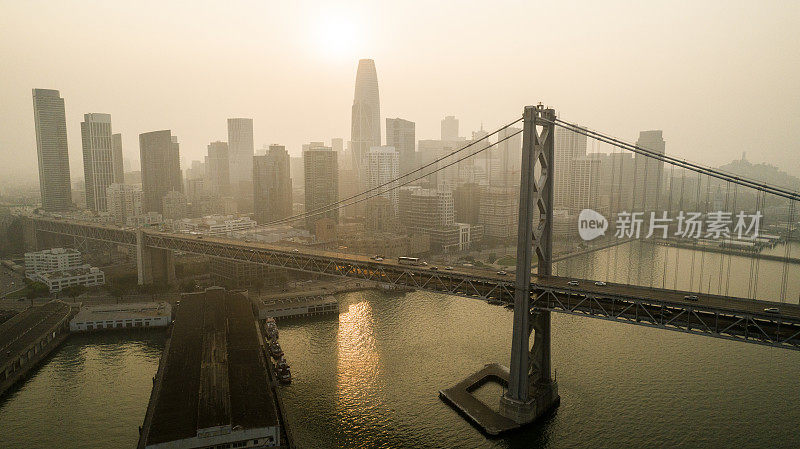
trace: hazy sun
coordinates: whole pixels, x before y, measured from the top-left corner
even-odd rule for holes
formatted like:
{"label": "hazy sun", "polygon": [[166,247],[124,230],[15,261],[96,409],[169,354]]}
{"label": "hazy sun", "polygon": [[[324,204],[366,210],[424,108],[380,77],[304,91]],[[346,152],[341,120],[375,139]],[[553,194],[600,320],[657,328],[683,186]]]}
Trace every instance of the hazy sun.
{"label": "hazy sun", "polygon": [[335,59],[354,58],[359,49],[355,21],[348,15],[341,13],[326,13],[319,18],[313,29],[314,40],[314,44],[325,58]]}

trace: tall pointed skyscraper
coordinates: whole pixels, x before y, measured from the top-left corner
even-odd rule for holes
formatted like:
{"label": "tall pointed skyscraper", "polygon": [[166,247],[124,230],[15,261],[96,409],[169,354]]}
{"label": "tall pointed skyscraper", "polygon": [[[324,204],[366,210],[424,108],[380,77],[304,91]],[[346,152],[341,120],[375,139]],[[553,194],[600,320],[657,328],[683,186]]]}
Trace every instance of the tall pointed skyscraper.
{"label": "tall pointed skyscraper", "polygon": [[368,178],[366,159],[370,148],[381,146],[381,130],[380,115],[379,92],[377,74],[374,61],[370,59],[361,59],[359,63],[356,78],[354,100],[352,108],[351,137],[351,146],[353,161],[353,167],[363,184]]}

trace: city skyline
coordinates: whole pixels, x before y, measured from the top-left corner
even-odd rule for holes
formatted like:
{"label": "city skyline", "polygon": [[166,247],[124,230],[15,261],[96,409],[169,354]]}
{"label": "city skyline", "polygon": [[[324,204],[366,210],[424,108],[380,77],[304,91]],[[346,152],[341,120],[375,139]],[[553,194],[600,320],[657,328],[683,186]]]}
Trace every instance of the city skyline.
{"label": "city skyline", "polygon": [[800,61],[796,49],[800,4],[710,0],[680,4],[663,0],[535,3],[506,0],[447,2],[298,1],[116,2],[0,1],[0,263],[0,446],[67,449],[88,447],[205,448],[531,447],[541,449],[641,447],[800,447],[796,401],[800,394]]}
{"label": "city skyline", "polygon": [[[797,7],[742,5],[738,8],[714,8],[717,20],[710,24],[702,20],[709,6],[695,5],[679,14],[665,5],[641,6],[633,12],[658,17],[659,23],[615,18],[616,7],[605,11],[587,4],[598,16],[597,23],[569,16],[564,7],[552,6],[536,14],[577,31],[574,47],[567,47],[557,31],[544,43],[549,58],[563,63],[532,82],[530,66],[515,55],[525,45],[521,35],[526,19],[502,16],[510,25],[499,29],[513,45],[491,50],[495,58],[508,61],[508,71],[480,68],[460,77],[452,68],[488,50],[488,42],[470,38],[450,54],[444,35],[462,36],[455,22],[435,31],[426,26],[403,46],[387,41],[390,33],[398,34],[399,21],[411,12],[403,10],[380,30],[369,23],[379,6],[344,14],[341,24],[324,18],[328,9],[310,19],[325,31],[355,22],[366,24],[348,48],[340,50],[308,38],[279,50],[262,37],[241,48],[229,48],[228,64],[205,73],[187,58],[205,42],[156,33],[165,47],[154,56],[168,70],[158,75],[129,76],[139,55],[134,51],[127,63],[114,48],[132,51],[124,42],[131,39],[122,26],[103,45],[113,63],[106,68],[102,82],[87,86],[72,71],[42,65],[49,55],[59,61],[81,63],[91,52],[58,44],[46,48],[43,41],[24,28],[31,5],[7,5],[0,41],[14,44],[3,49],[10,62],[1,92],[0,122],[12,124],[0,137],[0,166],[8,179],[28,177],[36,172],[35,141],[27,89],[39,87],[59,89],[66,101],[69,148],[79,149],[79,122],[84,113],[100,110],[115,116],[115,130],[122,133],[125,157],[136,163],[137,134],[152,129],[173,129],[184,141],[184,161],[199,159],[208,141],[225,140],[225,117],[252,117],[256,144],[282,142],[292,156],[299,156],[302,142],[348,136],[355,64],[360,57],[374,58],[381,72],[383,117],[398,116],[416,122],[418,138],[436,138],[440,119],[449,114],[459,118],[463,130],[478,130],[482,121],[488,128],[518,115],[522,105],[541,101],[556,108],[564,117],[633,141],[642,129],[664,129],[676,157],[699,155],[703,163],[720,166],[747,150],[755,162],[772,161],[798,174],[791,157],[800,130],[791,81],[800,73],[798,60],[782,56],[791,53],[791,18],[798,18]],[[78,37],[101,25],[90,15],[56,6],[37,19],[46,26]],[[770,112],[757,119],[761,133],[741,135],[736,126],[744,119],[753,120],[740,104],[767,105]],[[155,20],[121,8],[110,10],[102,27],[118,24],[127,13],[149,25]],[[596,64],[608,59],[622,64],[612,77],[586,76]],[[177,31],[208,25],[209,18],[190,24],[179,16],[180,7],[170,5]],[[567,56],[585,53],[584,41],[596,43],[598,50],[579,63]],[[70,151],[72,175],[81,175],[80,154]],[[626,33],[607,33],[603,18],[619,25]],[[270,62],[270,76],[265,78],[265,67],[254,56],[262,52]],[[736,40],[699,39],[700,30],[704,36],[727,36],[735,29]],[[246,26],[227,39],[256,37]],[[670,32],[677,24],[692,31],[677,38]],[[639,42],[623,42],[623,35],[646,34]],[[322,80],[307,68],[314,63],[326,73]],[[435,6],[430,18],[443,17],[446,8]],[[220,76],[233,91],[213,87]],[[775,87],[761,98],[761,84]],[[412,72],[407,67],[416,58],[420,69]],[[680,54],[668,63],[658,55]],[[66,14],[72,21],[55,21],[58,14]],[[184,108],[202,110],[203,114],[184,113]],[[41,54],[36,60],[24,59],[24,54]],[[488,22],[500,12],[490,12],[484,19]],[[699,114],[683,113],[688,107]],[[165,54],[177,54],[170,62]],[[186,70],[194,73],[186,82]],[[472,106],[481,97],[480,108]],[[247,24],[250,19],[234,16]]]}

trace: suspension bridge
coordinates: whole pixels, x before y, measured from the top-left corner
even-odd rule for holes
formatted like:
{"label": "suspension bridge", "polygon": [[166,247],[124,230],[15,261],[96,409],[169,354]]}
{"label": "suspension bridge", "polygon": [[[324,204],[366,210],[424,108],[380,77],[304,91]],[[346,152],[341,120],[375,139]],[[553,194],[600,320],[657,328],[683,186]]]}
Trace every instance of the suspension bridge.
{"label": "suspension bridge", "polygon": [[[173,253],[177,251],[325,275],[355,278],[451,295],[482,299],[514,309],[510,368],[493,364],[439,394],[489,434],[501,433],[531,422],[559,403],[558,387],[550,369],[551,312],[566,313],[800,351],[800,307],[794,299],[800,294],[800,266],[791,253],[796,235],[798,192],[689,162],[559,119],[553,109],[529,105],[522,117],[400,177],[319,208],[266,224],[290,224],[357,204],[406,186],[464,162],[521,133],[522,139],[516,257],[516,270],[511,274],[464,266],[439,268],[406,265],[392,260],[377,261],[362,255],[167,232],[144,228],[136,229],[33,215],[28,218],[28,238],[40,247],[68,243],[79,247],[89,240],[135,247],[140,284],[174,280]],[[609,248],[593,252],[575,264],[567,257],[554,257],[555,128],[609,145],[610,175],[601,175],[597,164],[589,164],[589,179],[599,182],[601,192],[592,199],[576,198],[580,206],[603,216],[616,217],[618,238],[634,240],[624,245],[608,245],[610,234],[603,240]],[[497,413],[469,393],[485,381],[498,381],[508,387]],[[633,230],[650,213],[650,234]],[[770,230],[770,240],[758,239],[758,228]],[[510,127],[523,121],[522,131]],[[662,219],[654,230],[652,220]]]}

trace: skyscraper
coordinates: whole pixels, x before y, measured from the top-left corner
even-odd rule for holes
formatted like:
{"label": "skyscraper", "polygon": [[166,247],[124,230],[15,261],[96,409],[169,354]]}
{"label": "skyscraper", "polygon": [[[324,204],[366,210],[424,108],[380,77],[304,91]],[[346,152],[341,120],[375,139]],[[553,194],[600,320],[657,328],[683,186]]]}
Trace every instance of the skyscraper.
{"label": "skyscraper", "polygon": [[230,165],[230,180],[232,185],[238,185],[244,182],[252,181],[252,159],[254,155],[253,126],[253,120],[248,118],[230,118],[227,120],[228,130],[228,142]]}
{"label": "skyscraper", "polygon": [[453,116],[446,116],[441,122],[441,140],[446,141],[452,141],[459,140],[459,121]]}
{"label": "skyscraper", "polygon": [[227,142],[218,141],[210,143],[207,147],[208,153],[205,164],[206,172],[206,180],[205,184],[210,194],[216,196],[224,196],[230,194],[229,157],[229,147]]}
{"label": "skyscraper", "polygon": [[65,113],[64,100],[60,97],[59,90],[41,89],[32,90],[39,174],[40,189],[43,209],[47,211],[57,211],[69,209],[72,204]]}
{"label": "skyscraper", "polygon": [[83,154],[86,204],[88,209],[94,211],[108,211],[106,191],[108,187],[115,182],[122,184],[123,180],[115,178],[115,162],[113,144],[111,114],[95,113],[84,114],[84,120],[81,124],[81,131]]}
{"label": "skyscraper", "polygon": [[573,183],[574,177],[572,168],[574,159],[585,157],[587,153],[587,136],[558,127],[555,130],[554,155],[554,209],[564,210],[568,210],[572,204],[571,197],[573,193]]}
{"label": "skyscraper", "polygon": [[[377,188],[395,179],[399,176],[399,160],[398,153],[394,147],[388,146],[372,147],[368,154],[369,189]],[[398,192],[396,188],[395,190],[385,192],[380,195],[390,201],[392,208],[393,216],[397,214],[398,200]],[[382,191],[389,187],[395,187],[391,184],[379,189]]]}
{"label": "skyscraper", "polygon": [[[634,159],[636,181],[645,188],[639,193],[634,193],[636,204],[633,206],[638,210],[648,212],[655,211],[662,203],[659,198],[664,189],[663,171],[664,165],[664,161],[637,154]],[[636,143],[637,146],[661,155],[665,155],[665,143],[661,130],[651,130],[649,131],[641,131],[638,139]]]}
{"label": "skyscraper", "polygon": [[339,156],[337,157],[341,158],[344,151],[344,143],[342,138],[332,138],[331,140],[331,144],[333,151],[335,151]]}
{"label": "skyscraper", "polygon": [[138,216],[142,214],[142,191],[140,186],[116,183],[109,186],[106,191],[108,210],[109,214],[113,217],[116,223],[121,224],[125,224],[128,217]]}
{"label": "skyscraper", "polygon": [[253,195],[254,203],[253,208],[256,221],[262,224],[292,216],[292,180],[290,176],[290,156],[283,145],[270,145],[267,154],[255,156],[253,162],[254,167],[253,176]]}
{"label": "skyscraper", "polygon": [[370,59],[361,59],[358,65],[355,86],[354,101],[352,106],[351,127],[351,147],[353,162],[353,167],[364,185],[366,180],[366,174],[365,159],[370,148],[381,145],[381,134],[379,94],[377,74],[374,61]]}
{"label": "skyscraper", "polygon": [[518,128],[510,127],[499,131],[498,136],[498,140],[506,139],[498,144],[498,150],[502,174],[502,186],[509,187],[516,185],[520,182],[519,172],[521,165],[521,153],[522,133],[514,135],[515,132],[522,131]]}
{"label": "skyscraper", "polygon": [[338,201],[338,171],[337,154],[329,147],[315,147],[303,151],[305,190],[305,211],[315,213],[306,218],[306,226],[309,231],[314,232],[316,222],[323,218],[329,218],[338,223],[339,210],[335,208],[325,208],[329,205]]}
{"label": "skyscraper", "polygon": [[142,174],[143,202],[144,212],[163,212],[163,197],[171,191],[183,192],[182,176],[180,166],[179,145],[176,137],[171,135],[170,129],[139,134],[141,170]]}
{"label": "skyscraper", "polygon": [[112,135],[112,153],[114,177],[114,183],[124,183],[124,163],[122,151],[122,141],[120,132]]}
{"label": "skyscraper", "polygon": [[572,176],[569,214],[578,214],[582,210],[588,208],[596,210],[600,210],[599,196],[601,179],[601,159],[586,156],[573,159],[571,167]]}
{"label": "skyscraper", "polygon": [[407,174],[415,168],[415,145],[416,141],[415,134],[415,123],[410,121],[399,118],[386,118],[386,144],[393,147],[397,150],[399,159],[399,170],[400,174]]}

